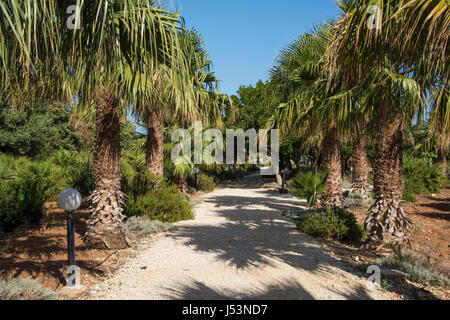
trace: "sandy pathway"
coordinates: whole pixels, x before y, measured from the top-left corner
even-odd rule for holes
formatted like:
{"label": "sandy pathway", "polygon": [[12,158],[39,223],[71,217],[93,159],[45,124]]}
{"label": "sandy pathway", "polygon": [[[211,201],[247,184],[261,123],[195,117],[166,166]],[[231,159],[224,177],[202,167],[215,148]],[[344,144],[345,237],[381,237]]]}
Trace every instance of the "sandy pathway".
{"label": "sandy pathway", "polygon": [[294,224],[279,213],[284,210],[297,208],[305,203],[289,195],[284,195],[259,187],[262,180],[255,174],[232,184],[223,187],[204,197],[203,202],[196,207],[196,220],[178,223],[179,231],[159,236],[135,258],[129,261],[108,280],[98,285],[91,295],[91,299],[355,299],[379,299],[388,298],[379,291],[367,291],[365,280],[349,273],[341,263],[328,255],[313,238],[299,233],[293,229]]}

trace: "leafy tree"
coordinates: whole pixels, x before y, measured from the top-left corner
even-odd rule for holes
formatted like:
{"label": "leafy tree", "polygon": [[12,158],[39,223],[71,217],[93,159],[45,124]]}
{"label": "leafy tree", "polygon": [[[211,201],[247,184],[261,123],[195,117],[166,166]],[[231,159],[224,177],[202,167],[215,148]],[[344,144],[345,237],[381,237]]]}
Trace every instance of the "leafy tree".
{"label": "leafy tree", "polygon": [[47,158],[56,151],[63,149],[79,150],[80,137],[73,124],[70,120],[71,112],[68,107],[41,103],[42,104],[28,104],[22,109],[18,109],[14,107],[4,106],[0,107],[0,152],[9,153],[18,156],[27,156],[32,157]]}
{"label": "leafy tree", "polygon": [[[338,1],[344,12],[343,16],[334,26],[334,36],[328,52],[329,87],[333,84],[333,76],[344,68],[347,81],[351,79],[358,79],[360,87],[375,88],[370,104],[376,129],[376,145],[377,153],[374,168],[374,188],[376,199],[369,211],[365,224],[370,233],[369,238],[375,242],[385,241],[402,242],[407,238],[409,223],[400,202],[403,187],[402,148],[405,119],[411,118],[411,114],[421,110],[412,110],[411,106],[418,108],[423,104],[425,90],[437,85],[443,85],[441,79],[448,79],[449,67],[448,27],[450,20],[450,5],[447,1],[433,0],[391,1],[357,0],[355,1]],[[376,28],[366,28],[370,16],[367,9],[374,4],[380,9],[381,24]]]}
{"label": "leafy tree", "polygon": [[268,119],[273,115],[274,109],[272,105],[271,83],[265,83],[259,80],[254,87],[252,86],[240,86],[237,92],[239,96],[234,96],[233,98],[236,103],[236,106],[238,114],[238,119],[235,123],[235,127],[245,130],[250,129],[255,129],[257,130],[265,128]]}

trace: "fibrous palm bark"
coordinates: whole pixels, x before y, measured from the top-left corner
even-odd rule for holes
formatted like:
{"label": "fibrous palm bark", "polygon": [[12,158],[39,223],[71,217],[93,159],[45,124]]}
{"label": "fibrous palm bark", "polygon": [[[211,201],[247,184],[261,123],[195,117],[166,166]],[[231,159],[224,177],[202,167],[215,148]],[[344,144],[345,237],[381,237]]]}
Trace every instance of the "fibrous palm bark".
{"label": "fibrous palm bark", "polygon": [[343,199],[342,192],[341,157],[340,154],[340,142],[335,124],[332,127],[327,134],[323,146],[323,165],[328,171],[328,177],[326,185],[326,193],[321,202],[321,206],[334,207],[341,207]]}
{"label": "fibrous palm bark", "polygon": [[120,190],[121,168],[120,123],[120,115],[119,102],[114,91],[105,89],[97,97],[96,130],[95,147],[93,161],[93,175],[95,183],[95,189],[93,193],[90,197],[91,205],[91,217],[88,221],[87,231],[84,236],[85,243],[90,247],[102,249],[121,249],[131,245],[130,241],[127,237],[123,224],[124,215],[122,214],[125,195]]}
{"label": "fibrous palm bark", "polygon": [[374,185],[375,199],[372,205],[368,211],[368,215],[365,221],[365,227],[369,232],[369,239],[374,243],[387,242],[396,244],[400,244],[407,240],[407,234],[410,223],[403,210],[401,201],[404,183],[403,182],[403,167],[402,163],[403,151],[403,122],[401,116],[397,115],[394,117],[388,114],[388,106],[389,102],[387,94],[385,93],[381,97],[380,116],[378,125],[376,146],[377,152],[374,169]]}
{"label": "fibrous palm bark", "polygon": [[443,173],[447,178],[447,159],[445,150],[442,148],[440,148],[439,153],[439,160],[440,160],[443,172]]}
{"label": "fibrous palm bark", "polygon": [[353,144],[353,167],[352,186],[349,194],[353,194],[364,200],[368,205],[371,200],[371,196],[369,190],[368,176],[369,172],[369,163],[367,158],[366,143],[364,136],[358,136],[355,140]]}
{"label": "fibrous palm bark", "polygon": [[152,111],[147,118],[147,126],[148,134],[147,132],[146,153],[146,166],[147,172],[151,173],[159,177],[163,177],[164,157],[163,149],[164,127],[164,120],[162,112],[158,112]]}

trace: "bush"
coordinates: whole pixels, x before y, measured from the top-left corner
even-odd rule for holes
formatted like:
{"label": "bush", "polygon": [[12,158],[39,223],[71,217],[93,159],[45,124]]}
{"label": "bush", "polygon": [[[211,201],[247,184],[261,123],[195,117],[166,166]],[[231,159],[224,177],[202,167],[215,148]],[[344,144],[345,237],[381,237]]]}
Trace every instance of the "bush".
{"label": "bush", "polygon": [[131,177],[123,176],[122,180],[123,184],[123,190],[129,197],[123,213],[130,217],[135,216],[146,217],[152,220],[159,220],[163,222],[169,222],[173,223],[179,221],[193,219],[194,217],[193,207],[186,199],[183,195],[178,192],[177,186],[170,184],[165,180],[154,176],[150,174],[141,172],[135,174]]}
{"label": "bush", "polygon": [[42,207],[45,202],[51,200],[55,200],[60,191],[67,186],[62,178],[60,169],[46,162],[36,161],[31,162],[25,159],[19,159],[16,165],[16,178],[9,180],[4,180],[0,181],[0,228],[6,232],[15,230],[21,227],[29,227],[40,222],[42,215]]}
{"label": "bush", "polygon": [[199,173],[197,177],[197,189],[200,191],[205,192],[209,192],[213,191],[216,187],[216,185],[213,178],[203,173]]}
{"label": "bush", "polygon": [[148,236],[155,233],[165,232],[169,231],[173,231],[177,229],[177,227],[170,223],[165,223],[158,220],[153,221],[145,217],[138,217],[134,216],[129,218],[125,223],[125,227],[128,235],[135,239]]}
{"label": "bush", "polygon": [[55,153],[50,160],[54,164],[59,167],[68,187],[73,188],[80,192],[83,196],[87,196],[91,194],[95,187],[91,169],[90,156],[86,153],[75,152],[66,150],[62,150]]}
{"label": "bush", "polygon": [[326,239],[357,241],[363,239],[364,235],[364,230],[357,222],[356,218],[353,213],[338,208],[334,209],[328,208],[327,209],[319,210],[315,213],[297,224],[297,229],[305,233],[319,238]]}
{"label": "bush", "polygon": [[51,290],[40,285],[33,279],[19,279],[9,278],[5,280],[0,280],[0,300],[56,300],[58,296],[57,297],[57,293]]}
{"label": "bush", "polygon": [[325,187],[328,177],[327,172],[317,169],[305,169],[295,176],[289,184],[288,187],[300,198],[307,197],[308,206],[312,207],[317,201],[318,196],[325,193]]}
{"label": "bush", "polygon": [[442,167],[438,163],[434,164],[431,159],[420,159],[409,156],[405,156],[404,163],[404,178],[405,184],[403,194],[403,200],[414,202],[416,201],[414,194],[428,194],[440,191],[446,184],[447,180],[442,171]]}
{"label": "bush", "polygon": [[344,192],[344,194],[345,200],[344,198],[344,203],[346,207],[364,207],[368,204],[366,199],[358,192],[351,192],[348,191]]}
{"label": "bush", "polygon": [[392,256],[390,257],[384,257],[376,260],[376,264],[380,266],[380,268],[385,269],[396,269],[406,273],[409,280],[418,283],[425,285],[432,284],[444,287],[450,287],[450,280],[445,276],[428,270],[413,260],[411,256],[405,257],[405,261],[401,261],[397,258]]}

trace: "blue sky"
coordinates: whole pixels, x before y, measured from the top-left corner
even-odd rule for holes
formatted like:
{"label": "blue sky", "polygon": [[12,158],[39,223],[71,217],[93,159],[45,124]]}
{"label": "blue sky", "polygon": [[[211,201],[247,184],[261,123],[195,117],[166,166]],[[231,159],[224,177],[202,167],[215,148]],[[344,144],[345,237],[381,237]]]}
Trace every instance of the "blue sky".
{"label": "blue sky", "polygon": [[234,94],[240,85],[254,85],[259,79],[266,80],[270,69],[281,48],[285,47],[301,33],[310,30],[313,25],[338,17],[338,8],[333,0],[279,0],[275,1],[261,0],[167,0],[166,5],[170,5],[172,10],[178,10],[184,16],[188,28],[194,27],[201,33],[214,65],[214,70],[221,81],[220,86],[221,92],[228,94]]}

